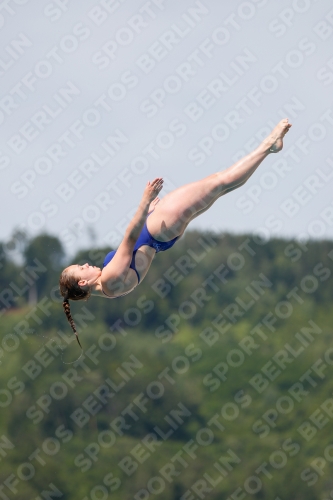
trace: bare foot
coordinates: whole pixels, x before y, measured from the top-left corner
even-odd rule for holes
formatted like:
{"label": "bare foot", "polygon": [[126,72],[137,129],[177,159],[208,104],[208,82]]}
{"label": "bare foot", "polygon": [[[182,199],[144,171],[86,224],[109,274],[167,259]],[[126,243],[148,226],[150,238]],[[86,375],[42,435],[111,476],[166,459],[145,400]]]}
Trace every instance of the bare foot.
{"label": "bare foot", "polygon": [[283,138],[287,132],[288,132],[292,125],[288,123],[288,119],[282,119],[278,124],[273,130],[269,136],[263,141],[265,149],[268,148],[268,152],[272,153],[276,153],[282,150],[283,146]]}

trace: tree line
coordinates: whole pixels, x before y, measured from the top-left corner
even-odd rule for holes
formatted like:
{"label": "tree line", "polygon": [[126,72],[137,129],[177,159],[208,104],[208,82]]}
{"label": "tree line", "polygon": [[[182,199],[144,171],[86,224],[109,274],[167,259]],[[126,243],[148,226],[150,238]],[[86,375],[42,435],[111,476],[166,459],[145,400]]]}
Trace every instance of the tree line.
{"label": "tree line", "polygon": [[1,495],[11,498],[58,498],[79,500],[109,498],[162,499],[279,498],[283,500],[330,498],[331,488],[333,389],[332,307],[333,246],[331,241],[266,240],[254,235],[221,234],[193,231],[188,233],[169,251],[157,255],[145,280],[128,296],[112,301],[96,297],[72,305],[83,348],[82,355],[63,312],[57,284],[60,272],[67,265],[76,262],[100,266],[109,248],[87,248],[69,258],[57,236],[43,234],[30,238],[21,233],[1,244],[0,459]]}

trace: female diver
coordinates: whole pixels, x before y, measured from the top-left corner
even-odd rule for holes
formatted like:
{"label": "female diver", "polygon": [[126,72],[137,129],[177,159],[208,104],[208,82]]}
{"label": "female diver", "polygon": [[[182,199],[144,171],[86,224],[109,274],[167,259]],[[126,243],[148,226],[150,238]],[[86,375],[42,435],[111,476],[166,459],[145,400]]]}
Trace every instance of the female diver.
{"label": "female diver", "polygon": [[63,303],[64,311],[80,345],[74,322],[70,313],[69,300],[80,300],[87,299],[92,294],[106,297],[112,299],[129,293],[143,280],[147,273],[154,257],[157,252],[166,250],[174,245],[184,232],[188,224],[195,218],[207,210],[218,198],[244,184],[266,157],[271,153],[278,153],[283,148],[283,138],[291,126],[286,119],[282,119],[259,147],[229,168],[221,172],[215,173],[199,181],[185,185],[169,193],[161,201],[157,196],[163,186],[163,178],[157,178],[147,184],[137,211],[127,228],[124,237],[117,250],[111,252],[105,257],[103,269],[86,264],[82,265],[71,265],[62,272],[59,284],[61,293],[64,298]]}

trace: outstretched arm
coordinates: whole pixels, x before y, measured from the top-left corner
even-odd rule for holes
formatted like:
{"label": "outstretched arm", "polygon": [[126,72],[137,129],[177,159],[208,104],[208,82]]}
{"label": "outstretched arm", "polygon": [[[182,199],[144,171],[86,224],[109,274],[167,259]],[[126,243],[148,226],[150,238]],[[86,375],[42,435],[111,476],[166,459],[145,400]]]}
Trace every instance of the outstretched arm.
{"label": "outstretched arm", "polygon": [[155,178],[151,183],[148,181],[142,197],[141,201],[137,210],[126,230],[123,241],[119,247],[117,253],[122,245],[127,246],[129,244],[133,246],[131,253],[138,238],[146,220],[150,207],[151,202],[156,198],[158,194],[161,190],[163,186],[163,178]]}
{"label": "outstretched arm", "polygon": [[108,282],[112,282],[112,288],[117,290],[126,280],[132,257],[135,244],[140,234],[146,220],[151,203],[157,196],[163,186],[163,178],[155,178],[152,182],[148,182],[146,186],[138,208],[135,214],[129,224],[125,232],[124,238],[119,246],[115,255],[110,263],[103,269],[102,276],[102,286],[105,285],[106,289],[105,291],[110,290],[110,286],[108,287]]}

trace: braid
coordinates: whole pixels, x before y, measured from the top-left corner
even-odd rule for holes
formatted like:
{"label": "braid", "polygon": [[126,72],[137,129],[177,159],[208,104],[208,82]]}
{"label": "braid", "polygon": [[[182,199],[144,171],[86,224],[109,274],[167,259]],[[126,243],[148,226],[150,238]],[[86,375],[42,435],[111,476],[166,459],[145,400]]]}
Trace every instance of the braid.
{"label": "braid", "polygon": [[81,344],[79,340],[74,321],[71,315],[70,308],[69,300],[81,300],[88,299],[90,295],[90,290],[85,290],[78,285],[78,281],[79,279],[68,273],[65,269],[60,276],[59,286],[61,295],[64,297],[63,303],[63,307],[68,321],[76,337],[78,343],[82,349]]}
{"label": "braid", "polygon": [[75,324],[70,311],[70,306],[68,298],[65,298],[63,302],[63,307],[68,321],[76,337],[77,341],[81,348],[82,350],[82,347],[77,333]]}

